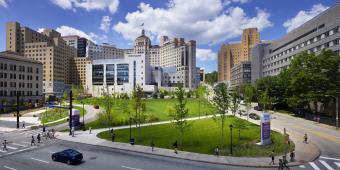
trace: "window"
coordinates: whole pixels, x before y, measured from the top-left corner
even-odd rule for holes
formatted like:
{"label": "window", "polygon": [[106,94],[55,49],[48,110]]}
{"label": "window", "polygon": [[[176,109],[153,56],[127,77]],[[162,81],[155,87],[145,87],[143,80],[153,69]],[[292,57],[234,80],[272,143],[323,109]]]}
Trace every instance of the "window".
{"label": "window", "polygon": [[113,85],[115,81],[114,76],[115,69],[114,66],[115,68],[114,64],[107,64],[106,67],[106,84],[109,85]]}
{"label": "window", "polygon": [[121,84],[125,83],[129,82],[129,65],[127,64],[117,64],[117,84],[119,85],[123,85]]}
{"label": "window", "polygon": [[92,84],[95,85],[103,85],[104,74],[103,65],[93,65],[92,68]]}

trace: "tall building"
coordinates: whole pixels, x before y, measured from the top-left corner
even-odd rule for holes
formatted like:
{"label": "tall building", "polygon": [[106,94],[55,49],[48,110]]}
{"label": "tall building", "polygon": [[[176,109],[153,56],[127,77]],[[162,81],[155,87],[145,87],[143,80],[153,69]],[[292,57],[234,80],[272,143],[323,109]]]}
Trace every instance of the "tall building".
{"label": "tall building", "polygon": [[5,105],[12,105],[16,103],[17,99],[17,93],[20,97],[19,96],[19,100],[29,103],[33,105],[37,104],[42,103],[43,93],[42,94],[43,84],[42,77],[43,71],[43,67],[41,62],[36,61],[27,58],[15,52],[9,51],[0,52],[0,106]]}
{"label": "tall building", "polygon": [[84,57],[86,56],[86,52],[87,42],[88,40],[85,38],[80,37],[76,35],[71,35],[73,36],[65,36],[61,37],[66,41],[66,44],[73,47],[77,49],[77,57]]}
{"label": "tall building", "polygon": [[8,22],[6,29],[6,46],[7,50],[16,52],[28,58],[32,59],[36,61],[40,61],[43,65],[43,92],[47,94],[56,95],[62,95],[63,91],[69,88],[73,82],[72,77],[71,66],[73,58],[76,57],[77,53],[76,49],[70,46],[64,41],[59,32],[51,29],[46,29],[41,33],[35,31],[29,28],[21,26],[16,22]]}
{"label": "tall building", "polygon": [[329,8],[315,17],[305,23],[299,27],[293,30],[286,35],[280,39],[269,44],[265,45],[260,44],[252,50],[253,56],[252,65],[252,75],[257,75],[252,78],[253,83],[257,79],[262,77],[278,75],[281,71],[289,67],[291,61],[295,56],[301,52],[306,51],[309,53],[318,53],[324,49],[329,49],[333,51],[338,54],[340,54],[340,5],[338,2],[337,4]]}
{"label": "tall building", "polygon": [[232,44],[222,44],[218,53],[218,81],[228,81],[228,83],[231,79],[231,70],[233,66],[238,64],[243,61],[251,61],[251,49],[259,43],[260,43],[260,35],[257,29],[258,28],[250,28],[243,30],[242,38],[240,43]]}
{"label": "tall building", "polygon": [[100,45],[96,44],[89,40],[88,40],[86,48],[86,57],[87,57],[94,60],[97,59],[110,59],[123,58],[124,56],[124,50],[122,49],[117,48],[113,45],[112,45],[105,43],[104,43]]}
{"label": "tall building", "polygon": [[251,62],[249,61],[243,61],[233,67],[231,71],[231,76],[230,87],[235,88],[239,87],[244,84],[248,84],[251,83]]}

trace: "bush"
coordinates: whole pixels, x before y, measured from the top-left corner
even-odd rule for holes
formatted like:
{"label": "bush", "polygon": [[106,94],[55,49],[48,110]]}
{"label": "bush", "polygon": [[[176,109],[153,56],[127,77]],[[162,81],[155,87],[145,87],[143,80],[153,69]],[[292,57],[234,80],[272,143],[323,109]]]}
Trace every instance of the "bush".
{"label": "bush", "polygon": [[152,95],[153,99],[157,99],[158,97],[157,93],[153,93]]}
{"label": "bush", "polygon": [[160,95],[161,100],[162,99],[164,99],[164,95],[165,96],[162,92]]}

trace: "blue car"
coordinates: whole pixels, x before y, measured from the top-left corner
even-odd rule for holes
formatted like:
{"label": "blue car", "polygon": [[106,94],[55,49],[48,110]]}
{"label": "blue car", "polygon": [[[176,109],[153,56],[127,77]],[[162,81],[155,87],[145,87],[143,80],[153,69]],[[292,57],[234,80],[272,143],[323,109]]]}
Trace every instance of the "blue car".
{"label": "blue car", "polygon": [[72,164],[80,163],[82,161],[83,157],[82,153],[79,152],[73,149],[67,149],[60,152],[57,152],[52,154],[52,160],[55,161],[63,162],[69,164],[69,165]]}

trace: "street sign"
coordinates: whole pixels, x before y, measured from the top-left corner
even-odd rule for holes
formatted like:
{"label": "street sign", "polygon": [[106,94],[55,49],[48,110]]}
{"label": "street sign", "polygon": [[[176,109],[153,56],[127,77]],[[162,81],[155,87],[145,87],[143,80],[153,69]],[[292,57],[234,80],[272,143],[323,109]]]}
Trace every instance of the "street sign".
{"label": "street sign", "polygon": [[268,113],[262,113],[260,119],[261,117],[261,145],[267,145],[271,143],[270,132],[271,134],[270,129],[270,114]]}

